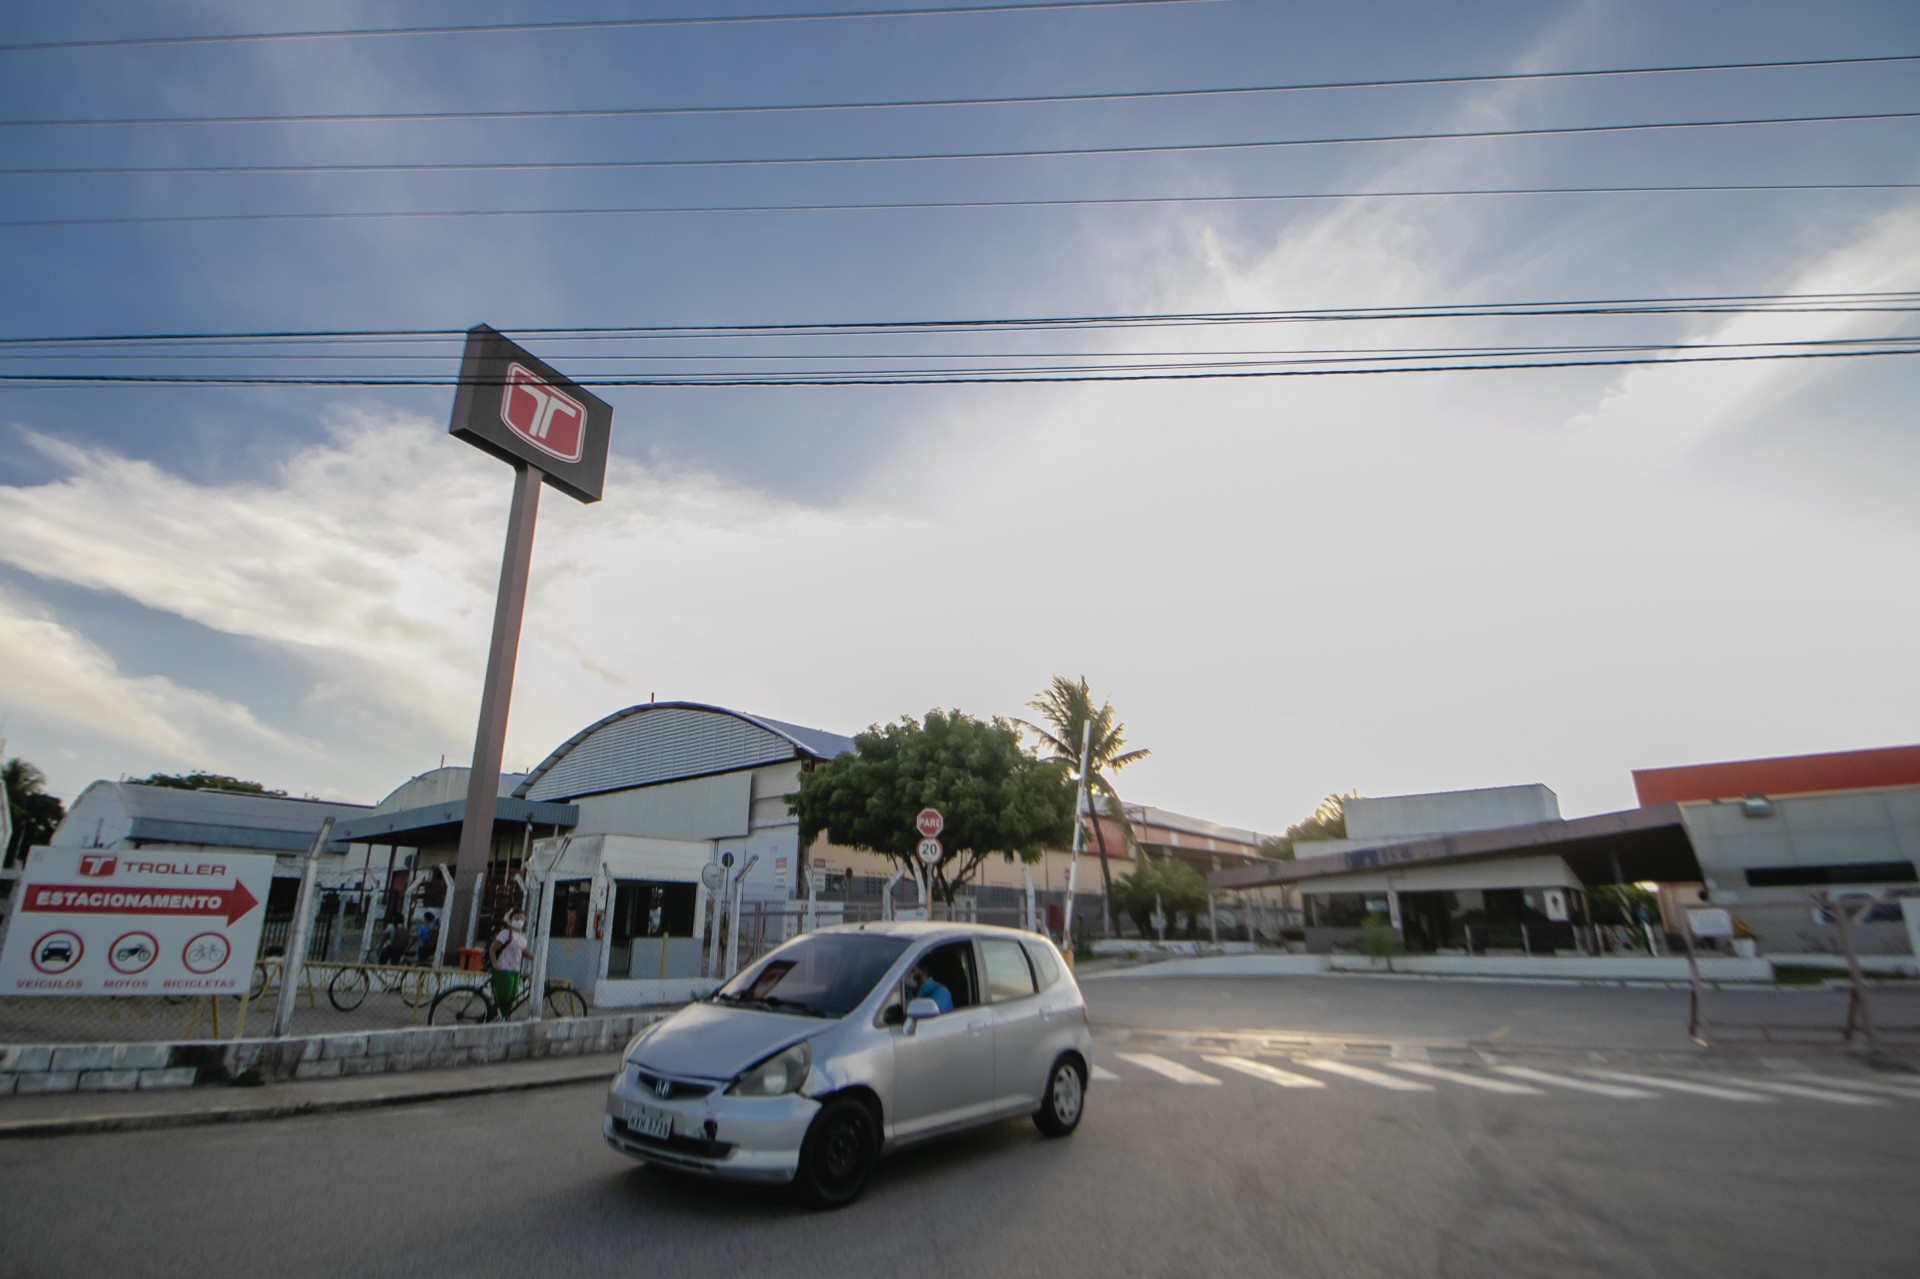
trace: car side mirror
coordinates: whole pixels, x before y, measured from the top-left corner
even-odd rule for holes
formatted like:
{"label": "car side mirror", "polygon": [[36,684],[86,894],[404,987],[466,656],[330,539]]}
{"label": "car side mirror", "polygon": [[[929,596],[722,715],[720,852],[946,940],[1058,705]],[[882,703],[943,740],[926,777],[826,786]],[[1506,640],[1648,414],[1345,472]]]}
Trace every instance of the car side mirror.
{"label": "car side mirror", "polygon": [[912,999],[906,1007],[906,1017],[911,1020],[919,1020],[934,1017],[940,1015],[939,1005],[931,998],[921,997]]}

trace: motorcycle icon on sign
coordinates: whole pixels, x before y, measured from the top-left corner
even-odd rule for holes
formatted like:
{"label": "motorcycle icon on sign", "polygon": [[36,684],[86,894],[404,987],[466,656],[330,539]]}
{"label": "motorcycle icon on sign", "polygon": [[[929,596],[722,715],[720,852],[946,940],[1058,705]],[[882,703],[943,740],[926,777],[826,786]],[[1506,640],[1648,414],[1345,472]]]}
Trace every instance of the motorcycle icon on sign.
{"label": "motorcycle icon on sign", "polygon": [[158,954],[158,943],[150,933],[135,931],[123,935],[114,942],[109,952],[109,962],[117,972],[127,975],[134,975],[144,971],[153,964]]}

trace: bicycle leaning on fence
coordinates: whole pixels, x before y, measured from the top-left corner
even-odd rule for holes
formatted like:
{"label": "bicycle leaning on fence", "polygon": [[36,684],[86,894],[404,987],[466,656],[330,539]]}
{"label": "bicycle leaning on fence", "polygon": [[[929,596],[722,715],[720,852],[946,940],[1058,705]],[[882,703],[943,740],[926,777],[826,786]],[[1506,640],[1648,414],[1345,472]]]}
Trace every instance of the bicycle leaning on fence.
{"label": "bicycle leaning on fence", "polygon": [[[509,1020],[528,1004],[531,994],[530,983],[522,983],[511,1006],[503,1011],[497,1008],[492,996],[490,983],[482,982],[478,984],[457,986],[445,990],[433,1000],[428,1019],[430,1025],[482,1023],[497,1020]],[[583,997],[565,980],[548,979],[545,984],[543,1002],[546,1015],[555,1018],[575,1018],[587,1015],[587,1006]]]}

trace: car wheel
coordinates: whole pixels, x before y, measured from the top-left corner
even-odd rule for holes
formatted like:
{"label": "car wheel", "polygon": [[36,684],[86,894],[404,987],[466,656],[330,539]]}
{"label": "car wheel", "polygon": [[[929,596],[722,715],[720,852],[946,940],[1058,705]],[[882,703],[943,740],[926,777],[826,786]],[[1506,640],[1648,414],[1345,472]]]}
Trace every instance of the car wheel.
{"label": "car wheel", "polygon": [[867,1105],[851,1096],[831,1099],[812,1122],[804,1139],[794,1186],[802,1201],[817,1208],[838,1208],[850,1203],[860,1194],[876,1162],[880,1143],[877,1117]]}
{"label": "car wheel", "polygon": [[1084,1110],[1085,1090],[1084,1068],[1072,1057],[1061,1057],[1054,1065],[1040,1106],[1033,1116],[1035,1124],[1044,1135],[1057,1137],[1070,1134],[1077,1126]]}

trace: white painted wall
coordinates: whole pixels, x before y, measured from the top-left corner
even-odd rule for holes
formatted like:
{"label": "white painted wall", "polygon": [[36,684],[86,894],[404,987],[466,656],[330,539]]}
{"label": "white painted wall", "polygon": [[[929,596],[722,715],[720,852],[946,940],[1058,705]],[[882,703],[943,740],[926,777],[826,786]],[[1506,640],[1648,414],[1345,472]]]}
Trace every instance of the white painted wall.
{"label": "white painted wall", "polygon": [[1861,862],[1906,861],[1920,866],[1920,786],[1818,795],[1771,797],[1771,815],[1749,816],[1740,800],[1682,804],[1681,817],[1716,902],[1798,900],[1809,890],[1799,887],[1752,889],[1743,871],[1757,867],[1814,866]]}

